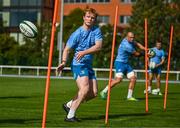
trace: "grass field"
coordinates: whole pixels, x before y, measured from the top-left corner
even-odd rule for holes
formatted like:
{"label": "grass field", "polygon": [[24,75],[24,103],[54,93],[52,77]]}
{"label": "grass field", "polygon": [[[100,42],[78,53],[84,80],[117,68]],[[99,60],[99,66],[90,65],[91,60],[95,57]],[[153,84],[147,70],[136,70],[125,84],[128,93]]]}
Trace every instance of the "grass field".
{"label": "grass field", "polygon": [[[167,103],[167,110],[163,112],[163,96],[157,96],[149,95],[149,111],[147,114],[145,111],[145,96],[143,93],[144,87],[144,83],[137,83],[134,94],[141,101],[135,102],[126,101],[126,97],[128,84],[127,82],[123,82],[120,86],[115,87],[111,92],[111,99],[109,115],[109,127],[180,127],[180,85],[174,84],[169,84],[169,91]],[[0,127],[41,127],[42,117],[42,112],[44,103],[44,99],[45,79],[15,78],[8,78],[0,77]],[[64,80],[52,79],[50,88],[48,109],[46,126],[49,127],[105,127],[104,123],[105,109],[106,105],[106,101],[101,100],[99,96],[95,99],[82,105],[77,112],[77,116],[81,119],[81,122],[75,123],[70,123],[64,122],[65,113],[62,108],[62,104],[71,99],[75,95],[76,91],[76,86],[74,80]],[[108,81],[98,81],[99,87],[100,91]],[[161,89],[164,91],[164,84]]]}

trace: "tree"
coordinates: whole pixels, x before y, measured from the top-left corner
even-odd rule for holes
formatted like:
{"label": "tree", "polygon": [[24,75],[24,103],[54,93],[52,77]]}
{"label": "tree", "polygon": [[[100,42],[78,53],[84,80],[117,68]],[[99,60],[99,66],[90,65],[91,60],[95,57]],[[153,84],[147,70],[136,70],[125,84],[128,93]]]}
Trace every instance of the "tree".
{"label": "tree", "polygon": [[[26,43],[18,48],[20,49],[18,54],[19,58],[19,64],[22,65],[26,65],[43,66],[47,66],[48,62],[49,53],[49,49],[51,34],[51,24],[46,22],[44,22],[40,25],[42,26],[38,26],[38,34],[36,38],[32,39],[28,38],[24,38],[24,39]],[[57,57],[58,53],[57,50],[56,43],[54,43],[54,49],[52,65],[55,66],[56,66],[58,61]],[[57,31],[56,33],[54,42],[57,42]]]}
{"label": "tree", "polygon": [[[103,33],[103,42],[102,49],[99,53],[94,55],[95,63],[94,61],[94,66],[100,68],[108,68],[110,67],[111,53],[112,48],[113,32],[113,25],[112,27],[109,23],[108,25],[105,25],[101,27],[102,35]],[[120,39],[121,41],[121,36],[117,35],[116,36],[115,48],[114,53],[114,61],[117,53],[117,50],[119,45]]]}
{"label": "tree", "polygon": [[0,65],[10,65],[19,63],[17,61],[17,56],[16,56],[18,52],[18,44],[14,39],[13,37],[9,37],[9,35],[5,34],[0,34]]}
{"label": "tree", "polygon": [[153,47],[157,39],[161,39],[163,43],[163,48],[167,51],[168,51],[169,41],[169,34],[170,26],[173,25],[174,25],[175,29],[174,34],[173,47],[172,52],[173,50],[173,55],[172,59],[176,61],[176,57],[179,56],[177,47],[179,47],[177,45],[180,40],[180,35],[179,37],[180,31],[179,23],[180,12],[179,10],[180,8],[178,0],[171,1],[174,3],[169,3],[164,0],[151,0],[149,3],[149,0],[137,0],[136,4],[134,4],[132,14],[132,16],[130,20],[130,28],[126,30],[129,30],[135,32],[136,38],[139,42],[144,42],[144,19],[147,18],[148,18],[148,39],[149,47]]}

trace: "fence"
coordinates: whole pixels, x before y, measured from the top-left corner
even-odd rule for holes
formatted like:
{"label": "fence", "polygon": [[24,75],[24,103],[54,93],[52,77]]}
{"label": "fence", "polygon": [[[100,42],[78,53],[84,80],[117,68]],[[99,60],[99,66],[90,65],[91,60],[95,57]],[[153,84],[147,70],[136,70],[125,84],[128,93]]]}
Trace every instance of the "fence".
{"label": "fence", "polygon": [[[0,76],[3,77],[19,77],[36,78],[46,78],[47,67],[43,66],[20,66],[4,65],[0,65]],[[61,76],[57,76],[55,75],[55,71],[56,67],[52,67],[51,74],[51,78],[69,79],[73,79],[70,67],[65,67]],[[94,68],[95,74],[98,80],[108,80],[109,74],[109,69],[105,68]],[[179,78],[180,71],[170,71],[169,80],[170,83],[180,83]],[[135,70],[138,79],[137,80],[137,81],[142,82],[146,81],[145,80],[145,70]],[[166,71],[162,71],[162,82],[165,82]],[[113,73],[115,73],[115,70],[113,70]],[[127,81],[127,79],[124,79],[124,81]]]}

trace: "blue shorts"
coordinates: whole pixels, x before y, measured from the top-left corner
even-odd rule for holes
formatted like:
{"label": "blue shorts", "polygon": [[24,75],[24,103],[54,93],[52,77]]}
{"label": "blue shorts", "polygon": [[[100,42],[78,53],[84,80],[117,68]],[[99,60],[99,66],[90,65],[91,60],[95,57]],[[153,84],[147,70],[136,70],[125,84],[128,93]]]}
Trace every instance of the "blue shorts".
{"label": "blue shorts", "polygon": [[158,67],[154,69],[149,69],[149,71],[147,72],[151,73],[156,74],[161,74],[161,67]]}
{"label": "blue shorts", "polygon": [[73,73],[73,76],[75,80],[79,77],[77,76],[81,77],[84,76],[88,76],[90,80],[91,79],[96,79],[94,71],[91,66],[87,65],[73,65],[72,64],[71,69]]}
{"label": "blue shorts", "polygon": [[133,71],[133,69],[128,63],[124,63],[117,61],[115,61],[114,66],[115,64],[116,73],[123,73],[125,75]]}

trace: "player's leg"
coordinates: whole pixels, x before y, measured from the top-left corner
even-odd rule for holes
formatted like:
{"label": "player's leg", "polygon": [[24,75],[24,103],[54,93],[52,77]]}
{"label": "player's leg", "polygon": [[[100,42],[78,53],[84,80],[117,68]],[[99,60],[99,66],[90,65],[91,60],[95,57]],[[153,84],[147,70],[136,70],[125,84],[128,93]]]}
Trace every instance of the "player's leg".
{"label": "player's leg", "polygon": [[160,90],[160,74],[156,74],[155,77],[156,77],[156,81],[157,89],[159,88]]}
{"label": "player's leg", "polygon": [[[150,95],[152,91],[152,82],[154,75],[154,71],[151,69],[149,69],[148,74],[148,90],[147,90]],[[144,91],[144,94],[146,94],[146,88]]]}
{"label": "player's leg", "polygon": [[148,89],[148,93],[149,93],[153,92],[151,91],[152,89],[152,82],[154,75],[154,73],[153,72],[149,72],[149,78]]}
{"label": "player's leg", "polygon": [[[116,85],[122,81],[123,77],[118,77],[116,74],[115,80],[114,78],[111,82],[111,88],[115,87]],[[100,93],[100,95],[102,99],[106,99],[107,98],[108,86],[107,84],[106,86]]]}
{"label": "player's leg", "polygon": [[77,85],[79,90],[78,89],[77,97],[74,98],[76,99],[73,99],[69,112],[66,119],[64,120],[67,121],[78,121],[76,117],[75,118],[75,113],[81,103],[86,97],[87,94],[89,90],[89,80],[88,76],[82,76],[81,78],[79,75],[76,81]]}
{"label": "player's leg", "polygon": [[160,92],[161,80],[161,74],[155,74],[156,80],[156,85],[157,87],[156,91],[157,95],[162,95],[161,90]]}
{"label": "player's leg", "polygon": [[[124,73],[123,75],[124,68],[124,64],[123,64],[119,62],[115,62],[115,70],[116,68],[115,80],[114,78],[111,82],[111,88],[115,87],[116,85],[122,81],[123,77]],[[106,86],[100,93],[100,95],[102,99],[106,99],[107,98],[108,86],[107,84]]]}
{"label": "player's leg", "polygon": [[88,71],[89,83],[89,90],[85,100],[87,101],[92,99],[96,97],[98,92],[98,86],[95,74],[93,69],[91,68],[93,67],[87,66]]}
{"label": "player's leg", "polygon": [[162,95],[162,93],[160,92],[161,78],[160,80],[161,76],[161,68],[159,67],[157,68],[156,69],[154,73],[156,79],[156,83],[157,87],[156,89],[152,90],[152,94],[157,95]]}
{"label": "player's leg", "polygon": [[136,72],[132,71],[127,74],[127,78],[130,80],[129,85],[128,91],[127,100],[136,101],[138,100],[136,99],[132,96],[133,94],[134,89],[136,82],[136,78],[135,73]]}
{"label": "player's leg", "polygon": [[85,99],[85,101],[88,101],[96,97],[98,92],[98,88],[97,81],[96,79],[89,79],[89,90],[87,95]]}
{"label": "player's leg", "polygon": [[71,69],[73,72],[74,78],[76,81],[78,89],[79,89],[78,92],[74,98],[66,104],[63,104],[63,106],[64,110],[68,113],[67,118],[66,117],[65,121],[77,121],[77,118],[75,116],[75,112],[79,106],[80,104],[85,98],[88,92],[89,88],[89,84],[88,71],[86,67],[82,66],[72,66]]}

